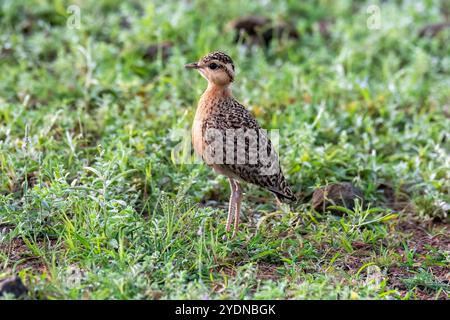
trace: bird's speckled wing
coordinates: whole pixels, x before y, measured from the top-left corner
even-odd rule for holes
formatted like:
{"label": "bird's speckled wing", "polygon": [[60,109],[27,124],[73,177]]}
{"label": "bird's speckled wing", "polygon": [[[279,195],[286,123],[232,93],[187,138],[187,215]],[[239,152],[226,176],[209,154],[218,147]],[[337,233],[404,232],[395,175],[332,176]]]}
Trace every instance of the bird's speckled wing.
{"label": "bird's speckled wing", "polygon": [[[217,155],[217,145],[213,146],[217,141],[217,132],[219,132],[222,149],[223,161],[213,166],[226,175],[263,187],[273,192],[280,198],[291,200],[295,200],[295,197],[284,177],[279,163],[279,159],[266,133],[259,125],[251,113],[243,106],[233,99],[225,99],[219,102],[220,108],[215,109],[204,121],[202,126],[203,140],[205,146],[211,150],[216,149],[214,154]],[[214,132],[212,136],[207,133]]]}

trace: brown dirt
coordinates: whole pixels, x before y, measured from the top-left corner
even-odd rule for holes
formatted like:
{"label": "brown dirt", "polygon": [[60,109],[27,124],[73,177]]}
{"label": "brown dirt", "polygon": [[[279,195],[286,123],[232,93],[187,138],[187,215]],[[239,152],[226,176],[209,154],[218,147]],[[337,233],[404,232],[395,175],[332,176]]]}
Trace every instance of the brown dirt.
{"label": "brown dirt", "polygon": [[[425,271],[431,274],[434,282],[450,285],[450,266],[429,265],[428,259],[432,256],[436,255],[436,251],[443,252],[450,252],[450,227],[447,223],[428,221],[420,221],[411,215],[402,217],[401,221],[392,223],[392,227],[389,238],[380,240],[377,244],[373,245],[359,241],[355,241],[351,244],[354,250],[350,255],[342,248],[336,248],[326,243],[319,243],[317,249],[327,255],[327,259],[331,259],[337,252],[341,254],[333,264],[335,268],[341,268],[352,274],[356,273],[364,264],[370,262],[380,246],[394,250],[398,253],[399,261],[392,261],[392,265],[388,266],[386,272],[388,284],[389,288],[395,289],[403,296],[407,295],[408,289],[405,280],[412,278]],[[423,299],[449,299],[449,291],[443,290],[437,295],[437,291],[418,284],[414,290],[414,298]],[[407,257],[403,244],[406,244],[410,250],[415,250],[412,266],[407,266]],[[317,270],[312,270],[312,272],[317,272]]]}
{"label": "brown dirt", "polygon": [[[26,268],[30,268],[38,273],[44,273],[47,269],[45,262],[41,258],[34,256],[34,255],[21,238],[14,238],[10,243],[0,244],[0,250],[7,253],[10,261],[8,263],[10,267],[15,267],[16,272]],[[44,243],[40,244],[40,245],[44,246]]]}
{"label": "brown dirt", "polygon": [[34,171],[27,173],[26,178],[26,180],[24,176],[17,177],[12,179],[12,183],[10,183],[9,188],[9,190],[5,189],[6,190],[0,190],[0,193],[4,193],[5,195],[11,193],[17,194],[18,195],[22,195],[24,191],[24,187],[27,182],[28,186],[28,190],[34,187],[39,181],[39,171]]}
{"label": "brown dirt", "polygon": [[279,273],[277,271],[277,267],[279,266],[274,265],[264,262],[259,262],[257,266],[257,277],[258,279],[267,280],[272,280],[277,281],[280,277]]}
{"label": "brown dirt", "polygon": [[[444,223],[435,223],[420,221],[410,218],[397,224],[395,231],[398,233],[396,237],[399,242],[397,251],[402,257],[402,263],[406,263],[406,255],[404,247],[399,244],[403,241],[411,249],[415,251],[413,267],[399,265],[399,264],[391,266],[388,270],[388,285],[397,289],[402,295],[406,295],[407,289],[404,280],[413,277],[419,272],[424,269],[433,275],[436,280],[445,284],[450,284],[450,266],[427,266],[425,257],[433,255],[433,250],[450,252],[450,238],[449,225]],[[437,297],[435,291],[422,287],[418,285],[415,291],[417,298],[425,300],[432,299],[449,299],[448,292],[442,291]]]}
{"label": "brown dirt", "polygon": [[399,231],[406,236],[406,242],[409,248],[414,248],[418,254],[425,254],[429,253],[431,248],[438,249],[442,251],[450,252],[450,234],[449,225],[445,223],[434,223],[408,219],[407,221],[403,221],[398,224],[396,230]]}
{"label": "brown dirt", "polygon": [[[394,288],[403,296],[407,295],[408,289],[404,281],[406,279],[414,277],[416,273],[415,270],[417,268],[411,268],[399,266],[393,266],[388,269],[388,285],[393,288]],[[435,291],[430,290],[421,286],[417,286],[414,291],[414,293],[418,299],[423,300],[432,300],[436,299],[443,300],[448,300],[449,296],[447,292],[443,291],[437,295]],[[439,266],[433,266],[428,268],[428,271],[432,273],[436,279],[440,281],[449,284],[449,269]]]}
{"label": "brown dirt", "polygon": [[[258,262],[256,265],[256,273],[258,274],[255,276],[259,279],[268,279],[275,280],[279,279],[280,275],[278,274],[277,269],[280,265],[275,265],[265,262]],[[237,271],[234,267],[226,266],[221,266],[216,269],[210,271],[215,271],[221,274],[223,274],[229,277],[236,277],[237,273]]]}
{"label": "brown dirt", "polygon": [[[260,280],[271,280],[276,281],[280,278],[280,274],[277,271],[277,265],[273,265],[269,263],[263,262],[259,262],[256,266],[256,278]],[[226,266],[221,266],[217,268],[209,271],[213,272],[214,271],[227,276],[229,278],[235,278],[237,275],[237,271],[234,267]],[[223,291],[225,287],[224,283],[217,281],[212,284],[212,291],[219,293]],[[256,288],[251,289],[255,290]]]}

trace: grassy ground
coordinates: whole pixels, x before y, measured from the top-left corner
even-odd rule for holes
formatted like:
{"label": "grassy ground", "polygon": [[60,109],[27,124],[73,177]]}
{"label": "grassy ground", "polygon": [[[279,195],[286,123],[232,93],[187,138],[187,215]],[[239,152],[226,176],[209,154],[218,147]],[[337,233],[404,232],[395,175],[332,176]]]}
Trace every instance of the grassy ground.
{"label": "grassy ground", "polygon": [[[29,289],[28,298],[49,299],[170,299],[175,298],[234,299],[447,299],[450,291],[450,241],[447,215],[449,199],[450,30],[419,37],[421,27],[445,20],[445,1],[389,1],[381,3],[381,29],[368,29],[368,3],[345,1],[271,1],[209,1],[19,1],[7,0],[0,5],[0,279],[17,273]],[[217,48],[234,57],[237,73],[234,95],[253,112],[264,128],[280,130],[279,152],[285,174],[302,201],[290,210],[279,210],[271,194],[247,184],[241,229],[236,239],[223,241],[229,183],[202,164],[178,164],[174,150],[190,127],[198,100],[206,81],[182,66]],[[251,51],[233,42],[234,34],[225,28],[230,19],[251,13],[292,22],[300,35],[300,39],[275,41],[267,48],[254,47]],[[313,211],[309,202],[315,187],[346,180],[361,188],[370,208],[358,207],[341,217]],[[172,41],[171,56],[163,62],[162,56],[143,58],[148,45]],[[79,4],[81,15],[80,28],[69,28],[77,23],[66,9],[72,3]],[[320,32],[319,21],[329,21],[329,35]]]}

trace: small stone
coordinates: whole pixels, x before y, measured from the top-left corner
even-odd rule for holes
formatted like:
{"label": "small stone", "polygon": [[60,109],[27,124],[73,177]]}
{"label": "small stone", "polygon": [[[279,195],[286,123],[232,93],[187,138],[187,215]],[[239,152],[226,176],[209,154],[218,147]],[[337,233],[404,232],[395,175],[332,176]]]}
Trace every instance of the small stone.
{"label": "small stone", "polygon": [[170,41],[166,41],[161,43],[153,44],[147,47],[143,56],[144,59],[149,61],[153,61],[157,59],[160,52],[161,54],[162,60],[165,61],[170,57],[171,53],[172,44]]}
{"label": "small stone", "polygon": [[129,19],[127,18],[129,17],[123,16],[120,19],[120,20],[119,24],[122,29],[129,29],[131,28],[131,24]]}
{"label": "small stone", "polygon": [[330,29],[332,25],[332,22],[330,21],[324,20],[320,20],[318,23],[320,36],[321,35],[324,38],[329,38],[331,37],[331,33]]}
{"label": "small stone", "polygon": [[448,28],[450,29],[450,22],[443,22],[441,23],[431,24],[424,27],[419,31],[419,37],[433,37],[437,36],[440,32]]}
{"label": "small stone", "polygon": [[299,39],[299,34],[291,24],[284,22],[280,22],[282,23],[276,24],[274,25],[263,33],[263,38],[266,46],[268,46],[271,40],[274,39],[281,39],[284,37],[286,37],[290,39]]}
{"label": "small stone", "polygon": [[263,16],[247,16],[245,17],[237,18],[229,23],[229,27],[233,29],[237,32],[237,36],[241,33],[245,33],[251,36],[255,36],[259,33],[261,29],[268,25],[270,23],[270,19]]}
{"label": "small stone", "polygon": [[2,296],[8,293],[14,295],[16,298],[21,296],[27,293],[28,291],[27,287],[22,283],[21,279],[17,276],[9,278],[0,281],[0,296]]}
{"label": "small stone", "polygon": [[[311,202],[314,209],[317,211],[322,213],[326,211],[329,206],[341,206],[351,210],[353,210],[355,206],[355,200],[359,199],[360,203],[364,201],[363,194],[361,190],[357,188],[352,184],[347,182],[339,183],[331,184],[322,188],[319,188],[314,191]],[[338,215],[342,215],[344,212],[334,209],[330,209],[329,211],[334,214]]]}
{"label": "small stone", "polygon": [[298,39],[299,35],[296,29],[289,23],[282,21],[274,24],[269,18],[262,16],[244,16],[228,22],[227,29],[233,29],[235,32],[235,36],[234,41],[237,43],[242,41],[249,45],[261,45],[268,46],[273,38],[280,39],[285,36],[291,39]]}

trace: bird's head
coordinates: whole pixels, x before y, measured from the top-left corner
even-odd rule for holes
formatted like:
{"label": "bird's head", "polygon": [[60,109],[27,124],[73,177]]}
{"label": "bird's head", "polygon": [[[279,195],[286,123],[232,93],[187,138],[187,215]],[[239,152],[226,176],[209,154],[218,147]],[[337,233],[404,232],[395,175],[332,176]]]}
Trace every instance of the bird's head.
{"label": "bird's head", "polygon": [[233,62],[231,58],[226,54],[220,51],[216,51],[208,54],[202,58],[197,62],[186,64],[185,67],[191,69],[197,69],[204,78],[207,79],[210,84],[221,86],[226,86],[233,82],[235,74],[235,70]]}

